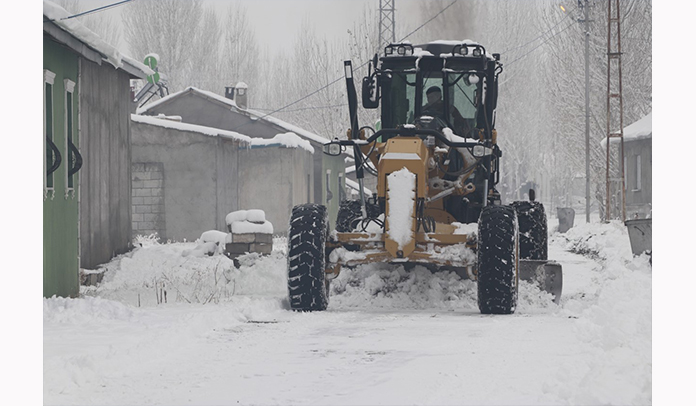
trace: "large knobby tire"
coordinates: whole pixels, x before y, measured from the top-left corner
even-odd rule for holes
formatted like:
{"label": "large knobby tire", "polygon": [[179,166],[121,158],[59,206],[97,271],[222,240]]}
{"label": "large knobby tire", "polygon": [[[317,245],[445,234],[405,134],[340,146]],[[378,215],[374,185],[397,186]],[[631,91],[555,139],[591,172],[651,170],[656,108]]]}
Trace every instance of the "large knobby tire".
{"label": "large knobby tire", "polygon": [[517,212],[519,227],[519,234],[520,259],[544,260],[548,260],[548,233],[547,220],[543,204],[536,201],[518,201],[511,203]]}
{"label": "large knobby tire", "polygon": [[340,204],[336,222],[336,231],[343,233],[354,231],[362,217],[360,206],[360,201],[356,200],[343,200]]}
{"label": "large knobby tire", "polygon": [[325,277],[326,251],[325,245],[328,233],[328,213],[326,207],[318,204],[306,204],[293,207],[291,216],[288,243],[288,285],[290,305],[292,310],[299,311],[321,311],[327,308],[329,300],[328,284]]}
{"label": "large knobby tire", "polygon": [[518,223],[515,209],[509,206],[487,206],[482,209],[478,225],[478,305],[482,314],[509,314],[514,313],[517,302],[519,280],[518,275],[519,256],[518,235]]}

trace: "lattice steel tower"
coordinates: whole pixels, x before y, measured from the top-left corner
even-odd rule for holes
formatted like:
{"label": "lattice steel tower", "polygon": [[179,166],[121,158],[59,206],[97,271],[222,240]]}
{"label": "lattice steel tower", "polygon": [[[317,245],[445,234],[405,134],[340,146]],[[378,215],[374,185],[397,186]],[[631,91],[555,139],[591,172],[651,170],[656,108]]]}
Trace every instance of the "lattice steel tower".
{"label": "lattice steel tower", "polygon": [[[612,199],[618,204],[618,200],[621,200],[620,213],[621,219],[625,222],[626,202],[625,173],[623,125],[623,102],[622,93],[621,42],[620,13],[619,0],[608,0],[608,9],[607,52],[607,113],[606,132],[607,136],[606,151],[606,194],[605,221],[616,217],[612,212]],[[611,149],[613,138],[619,138],[618,160],[612,159]],[[621,168],[610,168],[612,160]],[[613,74],[617,75],[616,79]]]}
{"label": "lattice steel tower", "polygon": [[379,5],[380,16],[379,29],[379,35],[380,47],[383,47],[390,43],[396,43],[395,34],[395,10],[394,6],[395,0],[380,0]]}

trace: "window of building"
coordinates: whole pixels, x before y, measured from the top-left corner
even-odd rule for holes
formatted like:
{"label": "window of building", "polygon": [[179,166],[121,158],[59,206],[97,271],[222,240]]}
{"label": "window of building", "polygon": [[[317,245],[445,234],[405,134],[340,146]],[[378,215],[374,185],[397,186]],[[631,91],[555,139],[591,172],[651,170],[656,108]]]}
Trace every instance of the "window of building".
{"label": "window of building", "polygon": [[333,194],[330,189],[331,170],[327,168],[326,173],[326,200],[327,204],[333,197]]}
{"label": "window of building", "polygon": [[64,79],[65,89],[65,127],[66,141],[64,150],[66,153],[66,158],[68,162],[67,168],[65,172],[66,176],[66,190],[65,194],[66,198],[70,196],[74,196],[74,182],[75,174],[71,172],[73,167],[72,163],[75,157],[72,157],[71,151],[71,147],[74,147],[74,130],[75,132],[74,120],[73,99],[75,83],[69,79]]}
{"label": "window of building", "polygon": [[60,156],[54,143],[54,118],[53,95],[54,80],[56,75],[52,71],[44,70],[44,84],[43,107],[44,148],[45,152],[44,167],[44,198],[53,198],[54,188],[54,178],[53,174],[60,160]]}
{"label": "window of building", "polygon": [[641,159],[641,155],[637,155],[635,158],[635,165],[634,169],[635,171],[634,175],[635,179],[634,191],[639,191],[642,189],[641,168],[642,164]]}

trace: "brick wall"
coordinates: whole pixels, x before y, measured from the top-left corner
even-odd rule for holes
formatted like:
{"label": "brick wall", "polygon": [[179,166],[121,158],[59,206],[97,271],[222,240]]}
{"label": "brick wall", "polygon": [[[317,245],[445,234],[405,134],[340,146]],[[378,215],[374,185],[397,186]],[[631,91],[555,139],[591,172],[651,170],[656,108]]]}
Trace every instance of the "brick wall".
{"label": "brick wall", "polygon": [[164,172],[163,163],[159,162],[153,162],[151,163],[136,163],[132,164],[132,224],[133,236],[140,235],[148,235],[157,233],[163,240],[166,236],[165,211],[164,198]]}

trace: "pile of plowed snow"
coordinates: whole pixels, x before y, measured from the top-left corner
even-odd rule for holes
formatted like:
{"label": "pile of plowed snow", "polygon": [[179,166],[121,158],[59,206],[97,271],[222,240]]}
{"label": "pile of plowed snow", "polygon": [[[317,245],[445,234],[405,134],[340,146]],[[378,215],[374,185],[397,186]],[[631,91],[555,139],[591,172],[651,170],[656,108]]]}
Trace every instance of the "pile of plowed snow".
{"label": "pile of plowed snow", "polygon": [[[432,272],[424,267],[417,266],[407,272],[403,266],[384,264],[372,264],[359,266],[353,269],[343,268],[339,276],[331,284],[330,308],[358,308],[427,309],[434,308],[452,310],[467,310],[478,311],[477,298],[477,283],[468,279],[463,279],[454,272],[448,271]],[[554,306],[551,295],[541,291],[534,285],[521,281],[517,310],[523,312],[529,310]]]}
{"label": "pile of plowed snow", "polygon": [[196,243],[149,243],[135,249],[127,254],[121,255],[101,267],[105,271],[102,283],[95,287],[82,287],[81,293],[85,296],[96,296],[117,301],[134,306],[148,306],[166,303],[218,303],[240,295],[283,296],[287,293],[286,280],[286,256],[282,249],[273,251],[271,255],[247,254],[238,258],[239,267],[235,267],[233,261],[221,254],[210,256],[193,256],[185,254],[195,248]]}
{"label": "pile of plowed snow", "polygon": [[[239,296],[259,296],[280,298],[283,302],[287,295],[287,243],[285,238],[274,238],[274,250],[271,255],[247,254],[238,258],[239,267],[223,255],[190,256],[185,254],[195,247],[195,243],[170,243],[162,244],[152,241],[141,242],[141,246],[129,253],[117,257],[102,267],[105,271],[104,279],[98,287],[82,287],[82,295],[114,300],[133,306],[149,306],[166,303],[220,303]],[[361,265],[353,269],[343,268],[339,276],[331,282],[330,309],[348,308],[423,309],[429,308],[478,311],[476,283],[449,271],[433,272],[419,265],[407,272],[402,265],[378,264]],[[553,306],[552,297],[530,284],[521,283],[517,310],[521,312]]]}

